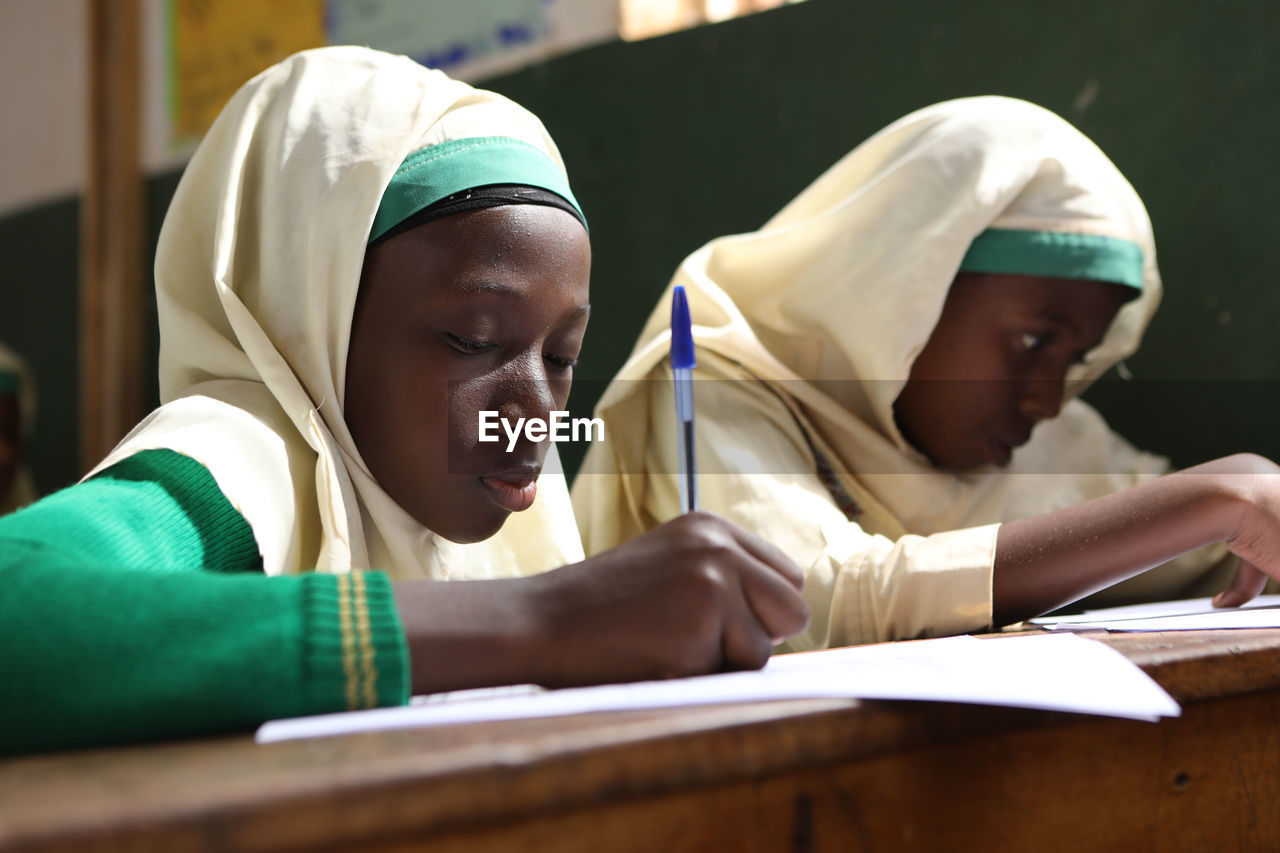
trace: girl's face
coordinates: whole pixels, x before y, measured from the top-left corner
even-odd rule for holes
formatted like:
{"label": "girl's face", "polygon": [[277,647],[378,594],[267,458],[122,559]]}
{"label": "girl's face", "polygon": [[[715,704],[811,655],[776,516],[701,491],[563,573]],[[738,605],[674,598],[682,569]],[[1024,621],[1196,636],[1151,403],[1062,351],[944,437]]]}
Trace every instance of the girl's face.
{"label": "girl's face", "polygon": [[1100,343],[1120,307],[1137,293],[1132,288],[1105,282],[1003,274],[961,273],[951,286],[939,321],[911,369],[908,380],[894,404],[895,421],[905,438],[939,468],[962,471],[986,464],[1007,466],[1014,448],[1026,443],[1036,422],[1057,416],[1061,408],[1066,371]]}
{"label": "girl's face", "polygon": [[480,412],[496,412],[514,426],[519,418],[549,419],[551,410],[564,410],[589,315],[588,293],[590,250],[586,231],[572,215],[559,209],[535,205],[508,205],[448,215],[384,240],[367,250],[351,333],[347,362],[344,413],[356,446],[375,479],[406,512],[435,533],[455,542],[477,542],[497,533],[510,512],[528,508],[549,444],[521,438],[509,452],[505,432],[499,442],[479,442]]}

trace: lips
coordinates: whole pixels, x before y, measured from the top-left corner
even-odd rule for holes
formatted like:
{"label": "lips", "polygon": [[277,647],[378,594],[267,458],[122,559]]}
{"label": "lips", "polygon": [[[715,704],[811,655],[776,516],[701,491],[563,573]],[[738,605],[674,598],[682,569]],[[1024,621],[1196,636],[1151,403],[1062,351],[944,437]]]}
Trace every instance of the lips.
{"label": "lips", "polygon": [[531,507],[536,498],[537,488],[536,480],[540,470],[535,467],[522,467],[483,476],[479,479],[494,504],[509,512],[521,512]]}

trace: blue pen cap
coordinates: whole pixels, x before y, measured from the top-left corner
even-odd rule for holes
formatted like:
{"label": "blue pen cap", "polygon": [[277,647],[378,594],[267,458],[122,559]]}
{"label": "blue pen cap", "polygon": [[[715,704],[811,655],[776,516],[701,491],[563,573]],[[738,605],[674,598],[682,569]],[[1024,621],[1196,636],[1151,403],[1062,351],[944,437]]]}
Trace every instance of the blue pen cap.
{"label": "blue pen cap", "polygon": [[675,369],[696,367],[690,315],[686,294],[682,285],[676,285],[673,289],[671,323],[671,347],[670,351],[671,367]]}

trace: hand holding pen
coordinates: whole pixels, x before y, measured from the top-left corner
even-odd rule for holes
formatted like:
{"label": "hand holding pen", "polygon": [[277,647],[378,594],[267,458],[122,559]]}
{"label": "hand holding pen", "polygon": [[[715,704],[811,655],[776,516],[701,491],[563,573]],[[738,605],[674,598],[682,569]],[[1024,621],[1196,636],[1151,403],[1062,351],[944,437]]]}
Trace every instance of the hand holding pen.
{"label": "hand holding pen", "polygon": [[574,564],[527,579],[543,591],[534,598],[550,612],[534,611],[534,624],[555,626],[544,633],[556,637],[558,653],[534,656],[552,669],[534,675],[536,683],[555,686],[690,675],[764,666],[777,642],[805,628],[809,610],[802,595],[803,571],[775,545],[714,514],[699,512],[696,476],[692,369],[696,366],[690,313],[684,287],[676,286],[673,293],[671,350],[677,420],[681,515],[616,547]]}

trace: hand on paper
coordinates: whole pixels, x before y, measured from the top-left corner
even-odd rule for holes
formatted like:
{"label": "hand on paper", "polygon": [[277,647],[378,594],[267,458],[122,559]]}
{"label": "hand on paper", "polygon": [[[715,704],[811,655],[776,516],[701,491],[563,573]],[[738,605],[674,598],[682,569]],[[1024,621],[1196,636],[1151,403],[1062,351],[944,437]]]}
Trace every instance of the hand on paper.
{"label": "hand on paper", "polygon": [[1241,562],[1232,583],[1215,600],[1216,606],[1238,606],[1260,594],[1268,577],[1280,580],[1280,466],[1259,455],[1239,454],[1204,463],[1113,494],[1041,516],[1005,523],[998,533],[992,606],[997,624],[1004,624],[1048,611],[1207,544],[1224,541]]}
{"label": "hand on paper", "polygon": [[413,693],[420,693],[517,683],[565,686],[654,679],[764,666],[775,642],[805,628],[809,612],[800,592],[803,572],[776,547],[736,525],[709,513],[692,513],[673,520],[615,548],[578,563],[532,577],[500,580],[396,583],[396,603],[406,632],[412,665]]}
{"label": "hand on paper", "polygon": [[800,594],[802,571],[778,549],[757,536],[711,513],[692,513],[677,518],[618,547],[571,566],[531,579],[539,588],[536,596],[551,649],[542,683],[560,685],[673,677],[725,670],[760,668],[768,660],[774,642],[805,628],[809,610]]}
{"label": "hand on paper", "polygon": [[1228,543],[1229,549],[1241,559],[1230,585],[1214,599],[1214,605],[1220,607],[1239,606],[1261,594],[1269,577],[1280,579],[1280,475],[1280,466],[1265,458],[1250,454],[1219,460],[1202,467],[1227,467],[1231,489],[1238,495],[1238,519]]}

